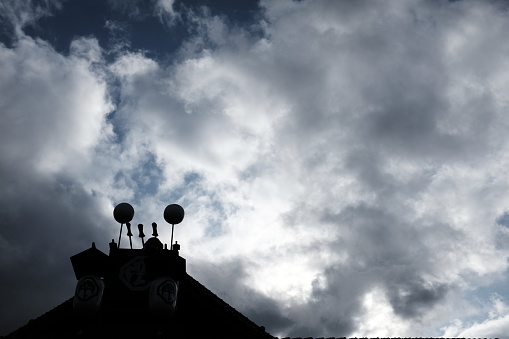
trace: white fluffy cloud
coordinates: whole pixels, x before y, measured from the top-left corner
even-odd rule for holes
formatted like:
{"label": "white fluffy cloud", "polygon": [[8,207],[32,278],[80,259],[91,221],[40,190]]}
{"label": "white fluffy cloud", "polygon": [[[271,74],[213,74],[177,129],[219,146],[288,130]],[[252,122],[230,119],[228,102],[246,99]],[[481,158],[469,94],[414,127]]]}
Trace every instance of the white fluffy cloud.
{"label": "white fluffy cloud", "polygon": [[[2,95],[0,99],[3,119],[1,130],[3,160],[12,168],[28,168],[37,172],[57,172],[65,168],[79,171],[79,165],[86,163],[91,151],[103,138],[107,138],[109,131],[104,122],[104,116],[113,108],[107,99],[106,84],[90,68],[93,61],[100,58],[96,41],[83,39],[73,43],[71,50],[76,53],[66,58],[58,54],[45,42],[22,37],[13,49],[1,48],[1,67],[3,75],[0,84]],[[70,158],[74,158],[74,162],[68,163]]]}

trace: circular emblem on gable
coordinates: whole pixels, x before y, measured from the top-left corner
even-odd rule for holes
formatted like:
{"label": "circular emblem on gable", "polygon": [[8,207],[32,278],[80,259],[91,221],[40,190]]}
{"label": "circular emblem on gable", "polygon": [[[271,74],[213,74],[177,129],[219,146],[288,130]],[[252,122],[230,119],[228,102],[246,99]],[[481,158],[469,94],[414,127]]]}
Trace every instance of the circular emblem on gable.
{"label": "circular emblem on gable", "polygon": [[120,267],[119,278],[130,290],[135,291],[139,291],[147,289],[149,286],[149,282],[146,278],[146,271],[145,256],[139,256],[132,259]]}
{"label": "circular emblem on gable", "polygon": [[94,297],[98,294],[99,288],[99,287],[94,279],[90,277],[85,277],[80,280],[77,285],[75,295],[80,301],[85,301],[90,299]]}
{"label": "circular emblem on gable", "polygon": [[177,286],[174,280],[170,279],[166,279],[161,283],[157,286],[157,294],[165,303],[169,304],[173,304],[176,302],[177,294]]}

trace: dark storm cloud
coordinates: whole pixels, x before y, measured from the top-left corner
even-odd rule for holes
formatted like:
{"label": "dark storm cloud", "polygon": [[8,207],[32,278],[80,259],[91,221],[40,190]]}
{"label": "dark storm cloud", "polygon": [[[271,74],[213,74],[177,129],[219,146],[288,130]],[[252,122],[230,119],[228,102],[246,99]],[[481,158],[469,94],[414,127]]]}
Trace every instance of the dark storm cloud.
{"label": "dark storm cloud", "polygon": [[[346,6],[340,2],[333,3],[320,2],[316,4],[304,3],[300,6],[324,15],[323,24],[309,25],[299,30],[299,35],[308,43],[304,46],[284,41],[286,20],[282,19],[282,29],[270,33],[280,62],[281,72],[267,74],[292,104],[293,121],[281,135],[281,144],[287,143],[290,135],[295,134],[295,143],[317,142],[332,126],[336,126],[336,135],[331,134],[328,143],[346,144],[386,155],[443,161],[476,157],[490,146],[490,128],[496,99],[486,92],[469,95],[468,101],[458,113],[457,100],[451,99],[450,88],[461,83],[461,73],[456,74],[456,64],[462,62],[462,57],[446,55],[450,44],[444,31],[462,23],[456,15],[454,6],[448,7],[444,4],[416,3],[396,9],[392,14],[385,4],[371,4],[366,8],[360,4]],[[362,15],[353,15],[344,21],[335,19],[353,11]],[[441,19],[431,16],[433,10],[446,12]],[[328,31],[320,32],[320,26],[329,27]],[[389,16],[390,20],[381,20],[381,14]],[[478,136],[477,141],[470,137],[474,133]]]}
{"label": "dark storm cloud", "polygon": [[417,279],[417,281],[403,281],[402,285],[399,281],[394,285],[389,288],[389,292],[388,294],[390,302],[396,314],[406,318],[410,318],[418,316],[423,312],[427,311],[435,305],[442,302],[447,292],[448,288],[444,283],[436,286],[425,287],[426,282],[422,279]]}
{"label": "dark storm cloud", "polygon": [[[330,19],[329,26],[337,26],[338,33],[322,34],[309,28],[299,32],[312,46],[289,45],[281,54],[291,52],[296,54],[282,65],[287,70],[280,72],[291,78],[285,79],[273,73],[275,82],[284,82],[279,86],[292,101],[296,120],[289,127],[296,128],[295,135],[302,135],[301,127],[306,133],[305,142],[316,133],[319,137],[334,123],[338,128],[338,137],[349,129],[354,133],[345,135],[352,137],[351,144],[403,156],[438,157],[446,158],[461,155],[467,147],[463,135],[452,136],[447,130],[439,131],[440,119],[447,115],[449,109],[445,90],[451,80],[445,70],[445,61],[441,56],[445,44],[435,28],[427,22],[414,23],[408,15],[395,16],[391,18],[391,23],[378,19],[377,5],[370,6],[366,11],[362,11],[363,6],[350,5],[363,13],[354,20],[357,26],[353,29],[340,20],[334,24],[330,12],[343,16],[344,5],[329,3],[330,8],[325,9],[320,5],[307,4],[310,8],[315,6]],[[482,127],[472,120],[471,128]],[[328,142],[343,141],[337,137]]]}
{"label": "dark storm cloud", "polygon": [[355,328],[355,322],[354,318],[358,315],[361,309],[361,297],[363,293],[372,283],[368,276],[358,275],[336,267],[329,267],[323,273],[323,278],[327,279],[327,287],[320,286],[317,280],[314,281],[311,299],[308,303],[294,307],[288,311],[289,317],[295,321],[295,325],[285,330],[292,336],[307,336],[346,335],[353,332]]}
{"label": "dark storm cloud", "polygon": [[[351,335],[356,327],[356,319],[363,311],[363,296],[373,288],[381,289],[386,296],[395,313],[403,318],[418,318],[439,304],[444,302],[448,291],[455,288],[444,283],[428,281],[425,277],[433,273],[437,253],[431,253],[426,244],[430,240],[426,233],[431,231],[419,225],[403,224],[398,215],[393,215],[381,209],[361,204],[344,208],[338,215],[324,211],[320,216],[322,222],[329,224],[338,230],[338,238],[327,243],[315,244],[316,247],[327,247],[330,252],[340,252],[348,254],[347,260],[335,263],[327,267],[313,283],[312,298],[309,303],[287,311],[291,319],[298,319],[297,324],[291,328],[292,335],[327,335],[332,333],[345,336]],[[457,233],[446,225],[437,225],[445,234],[450,233],[447,238],[452,239],[451,235]],[[303,211],[301,206],[299,213],[314,213],[311,211]]]}

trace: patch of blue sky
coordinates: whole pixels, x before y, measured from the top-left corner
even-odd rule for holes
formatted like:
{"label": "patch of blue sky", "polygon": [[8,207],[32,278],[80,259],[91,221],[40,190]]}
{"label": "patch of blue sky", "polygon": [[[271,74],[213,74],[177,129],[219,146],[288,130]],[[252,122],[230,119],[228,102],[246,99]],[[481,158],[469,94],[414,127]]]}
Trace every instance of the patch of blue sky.
{"label": "patch of blue sky", "polygon": [[121,146],[125,140],[127,135],[130,131],[132,126],[128,124],[125,115],[129,115],[131,111],[136,110],[137,104],[136,100],[128,97],[123,97],[122,94],[121,84],[118,78],[112,77],[107,82],[109,98],[115,108],[106,115],[106,122],[111,125],[114,135],[113,142]]}
{"label": "patch of blue sky", "polygon": [[[50,42],[57,52],[67,55],[70,51],[69,47],[72,40],[78,37],[93,37],[97,39],[100,45],[107,52],[103,55],[107,61],[113,61],[117,54],[107,51],[117,51],[120,37],[123,47],[129,46],[131,50],[144,51],[152,58],[166,58],[178,51],[183,41],[198,31],[189,28],[195,26],[195,16],[218,16],[228,23],[242,28],[254,36],[263,35],[259,23],[262,15],[257,0],[253,0],[237,2],[226,1],[192,0],[173,3],[175,12],[181,14],[176,16],[174,20],[166,21],[156,14],[156,2],[112,2],[100,0],[89,0],[85,1],[64,1],[59,9],[49,6],[51,14],[40,18],[36,24],[29,24],[24,27],[24,33],[34,38],[38,38]],[[8,46],[12,46],[16,38],[12,27],[4,26],[0,31],[0,41]],[[115,27],[122,27],[122,32],[111,29],[111,23],[115,23]]]}
{"label": "patch of blue sky", "polygon": [[204,208],[210,211],[209,216],[211,217],[204,223],[204,235],[210,237],[218,237],[225,233],[224,224],[225,221],[228,217],[228,210],[234,209],[234,207],[230,208],[226,207],[219,194],[206,186],[204,176],[198,172],[190,171],[184,175],[182,183],[173,189],[164,197],[168,197],[171,201],[177,202],[183,206],[189,206],[195,204],[198,198],[203,197],[207,199],[199,199],[203,205],[198,208]]}
{"label": "patch of blue sky", "polygon": [[51,43],[55,50],[63,54],[68,54],[71,41],[78,37],[96,37],[103,48],[107,45],[108,37],[108,31],[105,26],[105,17],[109,16],[114,14],[109,6],[107,1],[97,0],[88,0],[86,1],[67,1],[63,2],[61,9],[55,11],[53,15],[46,16],[38,20],[37,24],[25,27],[25,33],[30,36],[36,38],[40,38]]}
{"label": "patch of blue sky", "polygon": [[131,176],[132,181],[136,183],[136,188],[134,194],[135,201],[139,201],[142,197],[149,196],[155,196],[157,193],[163,177],[163,172],[157,163],[155,156],[153,154],[149,153],[146,160],[139,167],[135,169]]}
{"label": "patch of blue sky", "polygon": [[125,141],[128,129],[121,121],[118,116],[119,116],[119,112],[116,108],[106,115],[105,119],[107,123],[111,125],[113,133],[111,140],[112,143],[122,146],[124,141]]}
{"label": "patch of blue sky", "polygon": [[137,167],[129,171],[120,171],[115,175],[114,180],[116,185],[126,187],[132,191],[134,196],[134,200],[133,203],[139,203],[142,198],[148,196],[153,196],[157,195],[163,176],[162,170],[159,166],[153,154],[149,153],[146,157],[145,161],[143,162]]}
{"label": "patch of blue sky", "polygon": [[194,201],[196,196],[201,196],[206,195],[206,191],[203,186],[203,176],[197,172],[191,171],[185,174],[182,182],[171,190],[166,197],[170,198],[171,201],[177,201],[185,205],[190,205]]}
{"label": "patch of blue sky", "polygon": [[504,304],[509,305],[509,274],[506,272],[503,279],[499,280],[492,284],[476,286],[475,290],[467,292],[465,299],[469,301],[472,305],[480,311],[479,313],[462,319],[463,322],[468,323],[481,322],[485,320],[487,316],[491,317],[490,313],[493,309],[493,299],[501,299]]}
{"label": "patch of blue sky", "polygon": [[210,219],[204,231],[204,235],[211,238],[219,237],[225,233],[224,222],[227,218],[227,214],[223,204],[217,197],[215,194],[211,198],[210,206],[214,211],[213,215],[214,217]]}
{"label": "patch of blue sky", "polygon": [[111,125],[113,133],[112,137],[110,138],[110,142],[121,145],[122,143],[125,139],[125,132],[115,123],[115,119],[117,111],[113,110],[107,114],[106,117],[106,122]]}
{"label": "patch of blue sky", "polygon": [[509,228],[509,211],[506,211],[496,219],[496,223],[499,225]]}
{"label": "patch of blue sky", "polygon": [[495,245],[497,250],[504,251],[508,248],[509,244],[509,212],[505,210],[505,212],[495,219],[495,223],[498,225],[498,229],[496,230]]}
{"label": "patch of blue sky", "polygon": [[484,286],[478,286],[473,293],[472,296],[481,300],[487,300],[496,293],[505,299],[506,303],[509,303],[509,283],[508,285],[509,277],[508,272],[505,271],[504,278],[492,284]]}

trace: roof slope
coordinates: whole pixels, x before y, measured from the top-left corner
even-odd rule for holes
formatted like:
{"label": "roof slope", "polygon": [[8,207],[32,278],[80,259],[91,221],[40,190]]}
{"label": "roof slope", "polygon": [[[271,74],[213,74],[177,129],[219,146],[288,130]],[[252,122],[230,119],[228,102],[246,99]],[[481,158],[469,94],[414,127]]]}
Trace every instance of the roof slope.
{"label": "roof slope", "polygon": [[73,298],[69,299],[36,319],[31,320],[25,325],[5,337],[10,338],[107,338],[120,336],[124,338],[224,338],[276,338],[265,332],[263,327],[257,325],[189,275],[185,274],[179,285],[177,311],[171,319],[163,323],[157,321],[147,312],[121,309],[106,311],[100,315],[100,319],[96,319],[92,322],[84,323],[75,317],[72,309]]}

